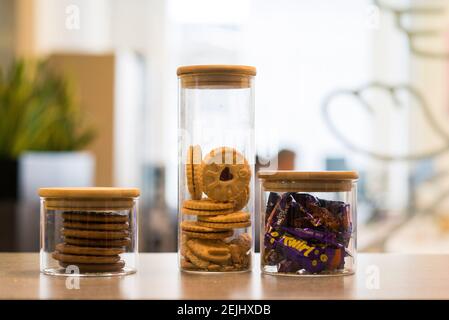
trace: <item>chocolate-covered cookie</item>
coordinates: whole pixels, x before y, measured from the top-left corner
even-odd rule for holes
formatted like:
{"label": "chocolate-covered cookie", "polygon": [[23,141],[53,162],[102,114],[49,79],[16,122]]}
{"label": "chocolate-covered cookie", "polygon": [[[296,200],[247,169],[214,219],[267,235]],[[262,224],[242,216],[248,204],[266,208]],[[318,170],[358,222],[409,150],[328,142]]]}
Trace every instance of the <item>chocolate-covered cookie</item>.
{"label": "chocolate-covered cookie", "polygon": [[91,230],[71,229],[63,228],[61,232],[63,236],[68,237],[78,238],[85,239],[99,239],[106,240],[123,239],[129,237],[129,231],[125,230],[115,231],[103,231]]}
{"label": "chocolate-covered cookie", "polygon": [[118,272],[122,270],[125,266],[125,262],[122,260],[118,261],[118,262],[110,264],[95,264],[75,263],[77,264],[71,263],[59,262],[60,265],[65,268],[72,265],[78,267],[80,272],[92,273],[99,272],[97,273],[112,272]]}
{"label": "chocolate-covered cookie", "polygon": [[129,221],[129,218],[127,214],[122,214],[114,212],[92,211],[68,211],[62,213],[62,216],[65,221],[91,222],[108,223],[124,223]]}
{"label": "chocolate-covered cookie", "polygon": [[104,256],[113,256],[118,255],[125,252],[125,247],[119,247],[115,248],[113,247],[109,248],[105,247],[89,247],[72,245],[61,243],[56,246],[56,251],[63,254],[83,255]]}
{"label": "chocolate-covered cookie", "polygon": [[130,245],[131,244],[131,240],[130,238],[118,239],[107,239],[109,240],[101,239],[85,239],[70,237],[65,237],[63,241],[67,244],[79,246],[100,247],[106,247],[110,248],[121,247],[126,247]]}
{"label": "chocolate-covered cookie", "polygon": [[63,221],[63,227],[69,229],[95,230],[104,231],[109,231],[128,230],[129,228],[129,223],[125,222],[126,223],[109,223],[87,222],[65,221]]}
{"label": "chocolate-covered cookie", "polygon": [[78,264],[76,263],[85,264],[112,264],[116,263],[121,260],[119,255],[109,256],[103,256],[81,255],[65,254],[57,252],[54,252],[52,255],[54,259],[60,261],[60,262]]}

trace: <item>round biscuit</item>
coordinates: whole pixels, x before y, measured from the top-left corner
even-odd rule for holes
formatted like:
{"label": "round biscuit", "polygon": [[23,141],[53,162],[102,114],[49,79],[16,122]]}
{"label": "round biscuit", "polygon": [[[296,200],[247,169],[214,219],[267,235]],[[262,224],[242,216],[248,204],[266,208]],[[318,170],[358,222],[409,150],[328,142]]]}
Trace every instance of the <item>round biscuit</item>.
{"label": "round biscuit", "polygon": [[95,247],[113,248],[122,247],[127,247],[131,245],[131,240],[130,238],[118,239],[85,239],[70,237],[64,237],[64,240],[66,244],[78,246]]}
{"label": "round biscuit", "polygon": [[199,268],[191,262],[184,258],[182,258],[181,261],[180,266],[181,264],[181,269],[190,270],[198,270]]}
{"label": "round biscuit", "polygon": [[196,256],[187,248],[185,250],[185,257],[193,264],[199,268],[203,269],[207,268],[210,264],[210,262],[202,259]]}
{"label": "round biscuit", "polygon": [[65,228],[74,229],[91,230],[108,231],[127,230],[129,229],[129,225],[127,222],[123,223],[101,223],[83,222],[67,221],[63,221],[63,227]]}
{"label": "round biscuit", "polygon": [[56,260],[66,263],[70,263],[99,264],[111,264],[116,263],[120,260],[120,256],[117,255],[113,256],[91,256],[67,254],[63,254],[58,252],[53,252],[52,257]]}
{"label": "round biscuit", "polygon": [[229,230],[225,232],[214,232],[209,233],[199,232],[183,231],[183,235],[184,233],[188,238],[203,239],[225,239],[232,236],[233,234],[233,230]]}
{"label": "round biscuit", "polygon": [[250,213],[244,212],[239,211],[241,212],[236,212],[224,215],[214,216],[200,216],[199,215],[198,220],[204,222],[225,223],[245,222],[249,221],[250,217]]}
{"label": "round biscuit", "polygon": [[193,146],[189,146],[187,152],[187,156],[185,168],[187,187],[192,199],[201,199],[202,195],[202,168],[201,164],[202,160],[202,153],[201,148],[198,144]]}
{"label": "round biscuit", "polygon": [[63,236],[68,237],[80,238],[87,239],[106,239],[104,240],[123,239],[129,237],[129,231],[125,230],[117,231],[97,231],[87,230],[73,229],[63,228],[61,232]]}
{"label": "round biscuit", "polygon": [[198,221],[198,224],[202,226],[213,228],[217,228],[222,229],[222,228],[231,229],[235,229],[246,228],[252,225],[250,221],[242,222],[224,223],[206,222],[202,221]]}
{"label": "round biscuit", "polygon": [[202,210],[190,209],[182,207],[181,210],[182,213],[188,215],[207,216],[209,216],[214,215],[212,216],[219,215],[228,214],[233,212],[233,209],[219,210],[211,211],[213,210]]}
{"label": "round biscuit", "polygon": [[211,264],[207,267],[208,271],[215,272],[217,272],[221,271],[222,268],[223,267],[217,264]]}
{"label": "round biscuit", "polygon": [[63,254],[85,255],[102,256],[114,256],[125,252],[125,248],[111,248],[91,247],[87,247],[77,246],[61,243],[55,246],[56,251]]}
{"label": "round biscuit", "polygon": [[80,272],[87,273],[92,272],[90,273],[101,272],[117,272],[122,270],[125,266],[125,262],[122,260],[118,261],[118,262],[110,264],[89,264],[79,263],[75,264],[71,263],[59,262],[59,263],[63,268],[67,268],[69,266],[74,265],[78,267]]}
{"label": "round biscuit", "polygon": [[232,209],[234,208],[234,203],[230,202],[219,202],[215,201],[205,198],[206,199],[196,200],[185,200],[182,205],[184,208],[196,210],[203,210],[218,211]]}
{"label": "round biscuit", "polygon": [[238,196],[237,196],[233,202],[234,202],[234,211],[239,211],[243,209],[247,204],[249,200],[250,193],[250,189],[248,185]]}
{"label": "round biscuit", "polygon": [[187,241],[187,246],[190,251],[197,257],[207,261],[222,265],[227,264],[231,261],[231,256],[229,248],[223,241],[212,240],[198,239],[191,239]]}
{"label": "round biscuit", "polygon": [[111,223],[123,223],[129,221],[128,215],[111,212],[102,212],[86,211],[88,212],[80,211],[69,211],[61,213],[64,220],[76,221],[81,222],[88,222]]}
{"label": "round biscuit", "polygon": [[184,221],[182,222],[181,223],[181,228],[183,231],[200,232],[208,233],[209,232],[223,232],[228,230],[226,229],[218,229],[210,228],[198,225],[199,224],[195,221]]}
{"label": "round biscuit", "polygon": [[248,187],[251,179],[251,169],[245,157],[239,152],[236,149],[228,147],[220,147],[212,150],[204,159],[202,168],[203,192],[210,198],[217,201],[234,201],[240,194],[244,190]]}

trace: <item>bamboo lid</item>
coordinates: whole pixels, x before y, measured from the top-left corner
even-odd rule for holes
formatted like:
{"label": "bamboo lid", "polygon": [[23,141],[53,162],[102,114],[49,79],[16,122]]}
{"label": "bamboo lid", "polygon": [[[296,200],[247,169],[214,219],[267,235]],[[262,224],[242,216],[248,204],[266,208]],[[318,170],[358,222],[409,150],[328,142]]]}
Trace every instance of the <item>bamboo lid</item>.
{"label": "bamboo lid", "polygon": [[139,197],[141,191],[137,188],[123,188],[101,187],[89,187],[87,188],[40,188],[38,192],[39,196],[43,197],[54,198],[60,198],[69,199],[78,198],[99,199],[119,199]]}
{"label": "bamboo lid", "polygon": [[313,172],[291,171],[262,171],[258,173],[258,177],[262,180],[262,184],[265,189],[269,191],[292,192],[340,192],[351,191],[353,184],[358,178],[358,173],[354,171],[329,171]]}
{"label": "bamboo lid", "polygon": [[194,65],[190,66],[182,66],[177,69],[177,74],[181,81],[181,86],[184,88],[200,88],[205,89],[209,88],[213,89],[228,88],[250,88],[252,79],[256,74],[256,68],[251,66],[235,65]]}
{"label": "bamboo lid", "polygon": [[39,196],[45,198],[45,208],[51,210],[59,210],[94,211],[107,211],[128,210],[134,206],[134,199],[140,195],[140,190],[136,188],[117,188],[93,187],[91,188],[40,188],[38,192]]}

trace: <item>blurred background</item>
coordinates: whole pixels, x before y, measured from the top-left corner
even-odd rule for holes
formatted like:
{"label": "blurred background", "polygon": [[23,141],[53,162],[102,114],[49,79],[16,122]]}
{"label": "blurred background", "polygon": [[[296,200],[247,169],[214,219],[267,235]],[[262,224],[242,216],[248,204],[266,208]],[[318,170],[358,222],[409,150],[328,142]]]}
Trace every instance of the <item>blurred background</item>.
{"label": "blurred background", "polygon": [[301,170],[358,170],[360,174],[358,209],[358,244],[360,251],[422,253],[449,253],[449,2],[444,0],[314,0],[108,0],[0,0],[0,251],[37,251],[39,247],[39,201],[35,190],[41,186],[135,186],[141,188],[141,251],[176,251],[177,164],[177,66],[192,64],[246,64],[256,66],[256,151],[261,158],[279,156],[279,168]]}

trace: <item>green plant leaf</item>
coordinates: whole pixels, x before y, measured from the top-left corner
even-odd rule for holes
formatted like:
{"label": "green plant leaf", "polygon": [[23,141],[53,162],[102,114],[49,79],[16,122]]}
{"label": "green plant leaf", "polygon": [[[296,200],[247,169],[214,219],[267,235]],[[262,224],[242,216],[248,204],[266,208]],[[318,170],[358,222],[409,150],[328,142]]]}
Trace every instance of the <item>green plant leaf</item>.
{"label": "green plant leaf", "polygon": [[30,150],[39,151],[70,151],[79,150],[87,146],[95,138],[95,131],[87,125],[79,106],[75,101],[73,90],[68,79],[51,71],[47,61],[32,62],[20,60],[15,62],[7,73],[0,70],[0,158],[17,158],[22,152]]}

